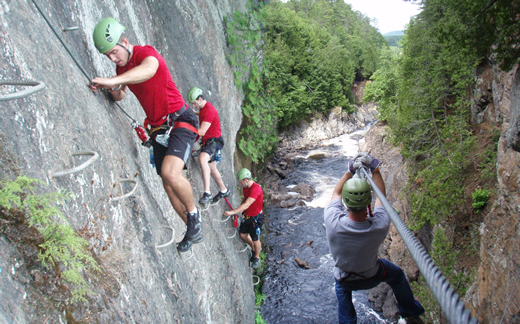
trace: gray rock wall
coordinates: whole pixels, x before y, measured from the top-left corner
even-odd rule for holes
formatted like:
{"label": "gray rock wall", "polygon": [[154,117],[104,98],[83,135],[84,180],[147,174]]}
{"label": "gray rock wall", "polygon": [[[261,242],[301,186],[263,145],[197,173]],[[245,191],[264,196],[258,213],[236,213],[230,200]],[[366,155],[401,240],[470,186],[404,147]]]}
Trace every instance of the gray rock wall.
{"label": "gray rock wall", "polygon": [[[31,269],[13,242],[2,234],[0,241],[0,321],[21,323],[81,321],[138,323],[250,323],[254,321],[254,298],[247,254],[235,252],[243,246],[237,238],[227,239],[229,223],[220,223],[224,202],[203,213],[204,242],[194,247],[194,257],[183,262],[173,246],[158,248],[154,247],[169,240],[171,232],[159,226],[174,227],[176,242],[182,238],[185,226],[171,207],[159,178],[149,164],[149,151],[140,145],[128,118],[103,94],[93,94],[87,87],[89,79],[95,76],[109,77],[115,74],[115,66],[94,48],[91,34],[96,22],[108,15],[118,19],[127,27],[126,34],[132,44],[151,44],[165,57],[174,80],[183,95],[193,86],[200,86],[219,112],[226,144],[220,168],[225,181],[232,190],[236,187],[232,159],[235,148],[235,136],[241,121],[241,94],[234,85],[232,72],[225,59],[225,34],[224,17],[245,6],[245,0],[183,0],[167,1],[127,0],[119,2],[108,0],[47,1],[35,0],[59,34],[57,38],[31,1],[16,0],[7,2],[0,0],[0,33],[2,57],[0,61],[0,81],[38,80],[47,84],[44,90],[25,98],[0,102],[0,179],[22,174],[42,180],[49,185],[44,191],[68,190],[77,196],[65,204],[63,212],[73,227],[89,240],[93,253],[103,271],[102,275],[87,274],[95,294],[85,303],[66,307],[67,296],[60,296],[43,283],[52,279],[39,279],[46,270],[33,264]],[[70,155],[81,151],[96,151],[100,158],[81,172],[56,178],[50,178],[48,174],[77,166],[89,157]],[[145,115],[134,96],[130,95],[121,102],[122,108],[141,124]],[[198,161],[192,160],[187,174],[197,199],[203,187]],[[109,199],[131,190],[131,184],[121,184],[121,179],[133,179],[139,184],[131,198],[115,201]],[[20,87],[0,86],[0,95],[21,91]],[[236,192],[230,200],[235,207],[240,202]],[[72,58],[76,59],[87,75],[83,74]],[[71,53],[67,52],[58,37],[62,38]],[[64,33],[65,27],[80,27]]]}
{"label": "gray rock wall", "polygon": [[517,323],[520,318],[520,291],[517,280],[520,275],[520,243],[520,189],[520,155],[518,147],[520,130],[518,121],[520,114],[520,75],[517,67],[507,72],[500,71],[497,66],[492,66],[489,71],[493,77],[492,86],[492,99],[493,105],[489,105],[484,112],[489,116],[489,123],[501,129],[501,135],[498,143],[496,200],[491,209],[486,215],[479,229],[481,235],[480,248],[480,257],[481,261],[476,281],[468,292],[465,300],[476,314],[480,323]]}

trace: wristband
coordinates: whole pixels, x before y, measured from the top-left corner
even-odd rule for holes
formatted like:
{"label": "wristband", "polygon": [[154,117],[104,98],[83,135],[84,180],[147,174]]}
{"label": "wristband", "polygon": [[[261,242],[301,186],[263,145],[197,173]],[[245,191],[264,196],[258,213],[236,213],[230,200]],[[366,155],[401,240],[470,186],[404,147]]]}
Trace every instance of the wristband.
{"label": "wristband", "polygon": [[110,89],[113,91],[117,91],[121,90],[122,86],[122,84],[120,84],[119,87],[115,88],[115,89],[111,87]]}

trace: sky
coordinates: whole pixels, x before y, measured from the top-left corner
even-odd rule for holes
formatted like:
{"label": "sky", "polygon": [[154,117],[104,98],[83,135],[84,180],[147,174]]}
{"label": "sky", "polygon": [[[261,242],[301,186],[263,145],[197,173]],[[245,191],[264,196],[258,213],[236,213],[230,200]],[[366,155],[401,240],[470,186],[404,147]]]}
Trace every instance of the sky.
{"label": "sky", "polygon": [[401,0],[345,0],[345,2],[351,4],[354,11],[359,11],[369,17],[377,19],[377,26],[373,25],[378,28],[383,35],[389,32],[403,30],[405,29],[405,25],[409,22],[410,18],[420,12],[419,5]]}

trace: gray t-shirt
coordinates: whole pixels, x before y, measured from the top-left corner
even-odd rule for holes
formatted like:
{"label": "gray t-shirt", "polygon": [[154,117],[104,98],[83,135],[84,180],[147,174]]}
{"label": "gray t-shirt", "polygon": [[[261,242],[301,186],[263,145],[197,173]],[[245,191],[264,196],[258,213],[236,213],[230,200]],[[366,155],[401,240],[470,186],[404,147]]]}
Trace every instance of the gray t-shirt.
{"label": "gray t-shirt", "polygon": [[345,211],[343,211],[341,199],[338,198],[331,201],[324,211],[324,218],[329,246],[332,257],[335,263],[334,272],[334,277],[338,280],[345,278],[349,280],[372,277],[376,274],[379,266],[377,256],[378,248],[385,238],[388,232],[390,223],[390,219],[384,208],[380,205],[373,210],[374,217],[368,217],[364,222],[357,222],[350,219]]}

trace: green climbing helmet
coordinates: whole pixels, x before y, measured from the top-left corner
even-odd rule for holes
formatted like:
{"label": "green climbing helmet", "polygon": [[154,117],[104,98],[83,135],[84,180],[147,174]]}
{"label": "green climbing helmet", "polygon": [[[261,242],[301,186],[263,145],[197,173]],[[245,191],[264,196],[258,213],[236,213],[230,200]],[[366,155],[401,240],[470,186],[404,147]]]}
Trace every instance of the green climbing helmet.
{"label": "green climbing helmet", "polygon": [[99,52],[103,54],[107,52],[113,48],[118,42],[125,29],[125,27],[112,17],[109,17],[102,20],[95,26],[93,34],[93,38],[95,45]]}
{"label": "green climbing helmet", "polygon": [[245,179],[250,179],[252,178],[252,174],[251,173],[248,169],[244,168],[238,172],[237,177],[238,181],[241,181]]}
{"label": "green climbing helmet", "polygon": [[188,100],[190,103],[194,103],[197,98],[203,94],[203,92],[200,88],[196,87],[194,87],[189,91],[188,96]]}
{"label": "green climbing helmet", "polygon": [[344,185],[342,191],[342,199],[346,206],[356,208],[364,207],[370,204],[372,200],[371,189],[367,181],[360,178],[353,178],[348,180]]}

